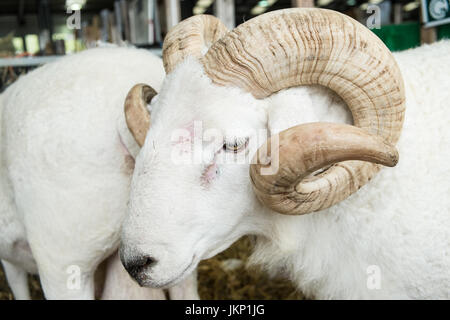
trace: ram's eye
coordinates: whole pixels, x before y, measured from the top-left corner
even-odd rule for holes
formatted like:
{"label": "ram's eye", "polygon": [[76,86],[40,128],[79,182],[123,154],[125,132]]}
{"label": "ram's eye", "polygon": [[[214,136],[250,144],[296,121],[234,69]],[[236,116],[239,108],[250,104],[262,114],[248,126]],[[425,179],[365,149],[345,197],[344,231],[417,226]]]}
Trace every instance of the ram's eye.
{"label": "ram's eye", "polygon": [[225,142],[223,145],[223,149],[227,152],[230,152],[237,153],[243,150],[247,147],[249,139],[247,138],[244,138],[240,139],[233,139],[233,140],[229,142]]}

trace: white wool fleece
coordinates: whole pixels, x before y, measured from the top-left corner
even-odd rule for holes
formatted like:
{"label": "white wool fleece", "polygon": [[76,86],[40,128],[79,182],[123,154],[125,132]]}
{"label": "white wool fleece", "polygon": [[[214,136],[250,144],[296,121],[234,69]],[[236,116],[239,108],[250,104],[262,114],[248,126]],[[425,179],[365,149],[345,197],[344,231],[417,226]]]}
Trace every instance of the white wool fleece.
{"label": "white wool fleece", "polygon": [[[394,54],[403,75],[406,93],[406,114],[402,134],[397,146],[401,159],[395,168],[385,168],[361,190],[335,206],[319,212],[297,217],[290,217],[277,214],[269,215],[270,225],[269,237],[260,237],[251,260],[264,266],[271,272],[282,271],[306,294],[319,299],[348,298],[450,299],[450,167],[447,160],[450,156],[450,116],[449,112],[450,94],[448,88],[450,84],[450,41],[443,41],[438,43]],[[308,121],[329,120],[329,110],[343,110],[337,104],[308,104]],[[350,122],[349,118],[343,113],[332,115],[336,120]],[[280,126],[279,131],[288,128],[293,123],[292,114],[286,126]],[[318,94],[311,89],[310,96]]]}

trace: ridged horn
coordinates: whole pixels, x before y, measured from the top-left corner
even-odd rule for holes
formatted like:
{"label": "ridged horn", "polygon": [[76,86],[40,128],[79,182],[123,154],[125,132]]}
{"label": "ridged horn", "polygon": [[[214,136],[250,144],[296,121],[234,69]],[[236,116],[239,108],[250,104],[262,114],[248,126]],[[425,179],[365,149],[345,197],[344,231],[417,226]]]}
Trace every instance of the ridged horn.
{"label": "ridged horn", "polygon": [[[341,162],[348,160],[361,160],[392,167],[398,163],[398,154],[394,146],[385,142],[383,138],[370,134],[363,129],[346,124],[326,123],[309,123],[290,128],[272,137],[259,149],[254,161],[250,168],[250,174],[257,197],[268,206],[277,208],[278,212],[286,214],[297,214],[315,211],[318,199],[321,206],[327,207],[348,197],[351,189],[346,187],[346,184],[339,184],[342,173],[348,172],[353,175],[366,175],[371,173],[364,171],[353,171],[358,169],[351,166],[349,162]],[[315,176],[311,176],[315,171],[338,162],[334,170],[326,171]],[[274,165],[279,165],[274,175],[267,175],[261,174],[262,167],[267,170]],[[339,192],[329,193],[334,188],[341,188]],[[272,148],[279,148],[273,153]],[[324,197],[323,189],[328,196]],[[354,185],[356,189],[360,185]]]}
{"label": "ridged horn", "polygon": [[209,47],[227,33],[228,31],[221,21],[215,17],[210,15],[197,15],[184,20],[172,28],[165,37],[163,47],[163,61],[165,70],[168,75],[176,66],[188,56],[192,56],[201,60],[203,56],[207,51]]}
{"label": "ridged horn", "polygon": [[[398,140],[401,132],[405,109],[404,85],[400,71],[390,51],[370,30],[351,18],[335,11],[320,9],[300,9],[296,8],[271,12],[254,18],[239,26],[214,43],[203,59],[205,71],[215,84],[226,86],[237,86],[251,93],[257,98],[264,98],[283,89],[297,86],[318,84],[330,88],[343,98],[351,111],[355,126],[363,128],[369,141],[368,134],[378,136],[386,142],[385,157],[392,155],[392,147]],[[351,153],[359,156],[353,158],[365,160],[340,162],[316,177],[303,182],[304,174],[296,166],[298,162],[289,160],[297,157],[296,153],[301,152],[302,144],[296,144],[297,148],[284,148],[280,157],[279,167],[283,170],[268,180],[260,174],[258,164],[251,165],[250,172],[255,192],[260,200],[275,211],[287,214],[302,214],[327,208],[345,199],[370,180],[381,169],[369,155],[375,151],[367,149],[364,142]],[[278,185],[280,176],[292,183]],[[352,146],[353,134],[344,135]],[[331,159],[339,161],[348,159],[330,155]],[[280,134],[281,141],[285,141],[284,134],[293,135],[290,131]],[[312,153],[321,153],[318,143]],[[328,152],[341,152],[329,147]],[[325,137],[331,137],[325,134],[327,127],[322,127]],[[345,150],[345,142],[340,145]],[[344,131],[351,128],[345,126]],[[273,181],[272,186],[267,181]]]}

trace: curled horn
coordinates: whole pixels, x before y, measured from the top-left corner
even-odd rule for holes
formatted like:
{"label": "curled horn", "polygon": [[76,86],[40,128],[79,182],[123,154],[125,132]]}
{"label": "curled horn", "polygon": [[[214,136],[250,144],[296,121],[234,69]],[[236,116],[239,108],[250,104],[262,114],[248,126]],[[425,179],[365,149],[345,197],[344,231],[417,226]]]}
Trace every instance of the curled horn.
{"label": "curled horn", "polygon": [[209,47],[227,33],[228,29],[223,24],[220,20],[213,16],[209,15],[196,15],[180,22],[179,24],[172,28],[166,36],[163,46],[163,63],[167,74],[171,72],[176,66],[188,56],[193,56],[201,60],[204,54],[208,51]]}
{"label": "curled horn", "polygon": [[[369,181],[380,169],[379,164],[396,165],[397,155],[393,146],[400,137],[405,111],[405,98],[403,80],[399,69],[390,51],[370,30],[351,18],[335,11],[314,8],[302,9],[295,8],[271,12],[252,19],[234,29],[212,45],[203,59],[206,74],[218,85],[239,87],[253,94],[254,98],[264,98],[283,89],[297,86],[318,84],[330,88],[343,98],[351,111],[355,126],[336,126],[329,124],[298,126],[282,132],[278,136],[280,143],[278,172],[269,177],[260,174],[261,162],[256,158],[250,169],[250,174],[257,197],[266,205],[275,211],[286,214],[303,214],[327,208],[345,199]],[[323,168],[331,164],[335,164],[317,176],[306,178],[307,174],[319,168]],[[305,128],[313,131],[307,133]]]}
{"label": "curled horn", "polygon": [[139,146],[141,147],[144,143],[147,132],[150,126],[150,114],[147,108],[147,103],[148,105],[157,93],[153,88],[145,84],[136,84],[129,92],[126,98],[124,106],[125,116],[126,122],[129,129]]}

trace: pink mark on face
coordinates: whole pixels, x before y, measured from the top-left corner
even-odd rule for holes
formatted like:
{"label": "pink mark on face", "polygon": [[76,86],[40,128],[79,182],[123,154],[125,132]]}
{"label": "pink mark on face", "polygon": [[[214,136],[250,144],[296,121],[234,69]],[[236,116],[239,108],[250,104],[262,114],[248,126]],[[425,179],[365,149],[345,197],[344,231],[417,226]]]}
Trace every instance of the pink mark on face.
{"label": "pink mark on face", "polygon": [[191,149],[191,140],[189,137],[179,136],[178,139],[172,142],[172,146],[175,147],[179,154],[183,154],[190,153]]}
{"label": "pink mark on face", "polygon": [[194,128],[193,123],[191,123],[174,131],[174,137],[173,135],[172,145],[186,144],[192,142],[194,137]]}
{"label": "pink mark on face", "polygon": [[[193,121],[188,124],[177,130],[172,137],[172,146],[176,147],[179,155],[180,154],[192,152],[192,145],[194,141],[196,133],[198,135],[199,130],[202,131],[201,122],[199,121]],[[213,162],[207,165],[204,170],[200,178],[200,182],[202,186],[207,187],[216,179],[219,173],[219,168],[216,162],[216,156],[222,150],[218,150],[214,156]]]}
{"label": "pink mark on face", "polygon": [[219,172],[219,169],[217,164],[214,160],[214,162],[207,166],[203,173],[201,177],[201,184],[206,187],[210,185],[210,184],[217,176]]}
{"label": "pink mark on face", "polygon": [[191,139],[189,137],[179,136],[177,140],[176,141],[172,141],[172,145],[177,145],[189,143],[191,142]]}
{"label": "pink mark on face", "polygon": [[191,152],[191,147],[194,136],[194,129],[193,124],[190,124],[184,127],[180,128],[179,128],[173,131],[171,141],[171,145],[176,148],[177,152],[177,154],[186,154]]}

